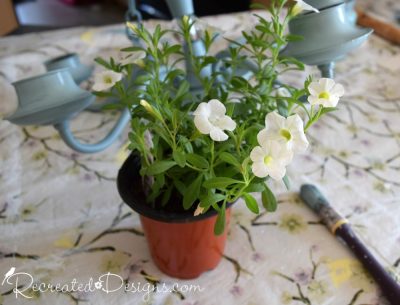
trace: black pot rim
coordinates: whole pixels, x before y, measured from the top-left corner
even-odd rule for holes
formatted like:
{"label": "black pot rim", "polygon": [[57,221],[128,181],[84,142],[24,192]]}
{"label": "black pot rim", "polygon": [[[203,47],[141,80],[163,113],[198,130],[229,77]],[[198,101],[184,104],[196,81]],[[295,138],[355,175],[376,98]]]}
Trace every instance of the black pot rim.
{"label": "black pot rim", "polygon": [[[142,190],[141,179],[142,179],[139,173],[140,167],[140,159],[137,154],[133,152],[124,162],[118,173],[117,180],[117,186],[119,194],[125,203],[133,210],[141,215],[154,220],[170,223],[182,223],[193,222],[203,220],[217,215],[217,211],[211,208],[205,213],[197,216],[193,216],[193,211],[189,210],[184,212],[169,212],[153,209],[146,201]],[[227,203],[226,208],[232,207],[233,203]]]}

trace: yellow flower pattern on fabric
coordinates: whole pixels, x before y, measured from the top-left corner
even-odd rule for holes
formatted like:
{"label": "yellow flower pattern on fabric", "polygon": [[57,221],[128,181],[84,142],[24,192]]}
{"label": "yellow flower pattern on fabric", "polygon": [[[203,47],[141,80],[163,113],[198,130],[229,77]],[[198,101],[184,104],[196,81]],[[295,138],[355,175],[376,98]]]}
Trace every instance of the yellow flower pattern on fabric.
{"label": "yellow flower pattern on fabric", "polygon": [[60,236],[60,238],[53,242],[53,245],[59,248],[68,249],[70,249],[74,247],[74,245],[76,237],[74,236],[75,234],[71,232],[67,232]]}

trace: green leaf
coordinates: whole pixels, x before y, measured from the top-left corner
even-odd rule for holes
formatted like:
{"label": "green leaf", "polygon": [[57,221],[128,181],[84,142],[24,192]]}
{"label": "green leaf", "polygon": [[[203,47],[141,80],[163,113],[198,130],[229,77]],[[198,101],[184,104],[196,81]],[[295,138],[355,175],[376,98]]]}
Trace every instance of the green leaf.
{"label": "green leaf", "polygon": [[300,41],[304,40],[304,36],[298,35],[290,34],[286,36],[287,41],[291,42],[290,41],[296,42],[294,41]]}
{"label": "green leaf", "polygon": [[152,127],[157,134],[167,143],[171,146],[172,146],[172,143],[170,138],[168,134],[165,129],[160,126],[156,124],[153,124]]}
{"label": "green leaf", "polygon": [[226,177],[213,177],[215,178],[211,178],[204,182],[203,186],[206,188],[216,188],[223,189],[232,184],[241,183],[243,184],[245,182],[234,179]]}
{"label": "green leaf", "polygon": [[173,157],[177,164],[182,168],[185,166],[186,162],[186,158],[185,153],[179,150],[175,150],[173,153]]}
{"label": "green leaf", "polygon": [[233,165],[239,169],[241,168],[241,165],[237,160],[232,154],[226,152],[222,152],[219,156],[220,159],[225,162],[229,164]]}
{"label": "green leaf", "polygon": [[186,190],[186,185],[184,183],[177,179],[174,179],[173,181],[174,185],[179,192],[182,196],[185,194]]}
{"label": "green leaf", "polygon": [[267,49],[270,45],[270,43],[266,41],[262,40],[252,40],[252,45],[254,45],[254,46]]}
{"label": "green leaf", "polygon": [[283,57],[281,60],[281,64],[284,64],[286,66],[290,65],[294,65],[297,66],[298,69],[303,70],[304,70],[304,64],[300,61],[292,57]]}
{"label": "green leaf", "polygon": [[208,207],[225,199],[225,195],[221,194],[213,193],[210,192],[209,194],[204,197],[201,197],[200,200],[201,201],[200,206],[204,208],[208,208]]}
{"label": "green leaf", "polygon": [[267,211],[272,212],[276,211],[277,207],[277,203],[276,199],[274,195],[268,187],[266,184],[263,192],[262,193],[262,202],[264,207]]}
{"label": "green leaf", "polygon": [[214,234],[216,235],[220,235],[224,232],[226,219],[225,221],[225,214],[226,204],[224,201],[223,205],[219,211],[215,224],[214,229]]}
{"label": "green leaf", "polygon": [[171,80],[169,81],[174,81],[177,77],[181,76],[184,77],[186,75],[184,71],[180,69],[174,69],[170,71],[169,71],[166,77],[166,79]]}
{"label": "green leaf", "polygon": [[109,103],[111,104],[106,104],[103,106],[101,106],[101,109],[104,110],[114,110],[118,109],[121,110],[123,106],[121,104],[117,104]]}
{"label": "green leaf", "polygon": [[200,68],[202,68],[208,65],[212,64],[216,62],[216,58],[212,56],[205,56],[203,59],[203,61],[200,66]]}
{"label": "green leaf", "polygon": [[167,204],[170,199],[173,187],[173,184],[170,184],[168,188],[164,191],[161,202],[161,205],[164,206]]}
{"label": "green leaf", "polygon": [[251,195],[247,193],[244,193],[242,196],[242,197],[245,201],[247,208],[254,213],[257,214],[259,213],[259,209],[258,204],[255,198]]}
{"label": "green leaf", "polygon": [[175,98],[174,97],[174,102],[181,99],[183,97],[187,94],[188,94],[190,89],[190,85],[188,81],[184,80],[180,83],[180,85],[177,91]]}
{"label": "green leaf", "polygon": [[111,92],[106,92],[96,91],[92,93],[94,94],[94,95],[102,98],[107,97],[113,96],[113,93]]}
{"label": "green leaf", "polygon": [[177,45],[172,45],[167,47],[167,48],[164,49],[164,55],[167,56],[174,53],[181,53],[182,47],[181,45],[175,44]]}
{"label": "green leaf", "polygon": [[290,182],[288,177],[286,176],[288,175],[285,175],[282,180],[283,180],[284,183],[287,190],[290,190]]}
{"label": "green leaf", "polygon": [[193,204],[195,201],[199,196],[201,184],[203,179],[203,175],[201,173],[189,186],[186,190],[183,196],[183,206],[185,210],[189,209]]}
{"label": "green leaf", "polygon": [[96,62],[100,65],[101,65],[106,68],[110,70],[112,69],[110,68],[112,68],[110,64],[102,58],[101,57],[97,57],[93,60]]}
{"label": "green leaf", "polygon": [[235,109],[236,103],[227,103],[226,106],[227,112],[226,110],[226,115],[231,116],[233,116]]}
{"label": "green leaf", "polygon": [[264,188],[264,183],[253,183],[251,184],[247,187],[246,187],[244,191],[248,193],[259,192],[263,192],[265,187]]}
{"label": "green leaf", "polygon": [[283,101],[277,101],[277,106],[279,114],[286,118],[287,116],[288,118],[288,111],[286,103]]}
{"label": "green leaf", "polygon": [[246,176],[248,172],[248,165],[250,161],[250,157],[248,157],[242,162],[241,167],[241,172],[242,172],[244,176]]}
{"label": "green leaf", "polygon": [[240,89],[246,87],[250,86],[249,85],[248,81],[242,77],[238,76],[234,76],[231,81],[231,85],[236,89]]}
{"label": "green leaf", "polygon": [[129,47],[121,49],[122,52],[131,52],[144,51],[143,47],[133,46],[131,47]]}
{"label": "green leaf", "polygon": [[239,171],[236,167],[232,166],[228,166],[222,169],[218,169],[218,175],[220,175],[226,177],[235,177],[239,172]]}
{"label": "green leaf", "polygon": [[134,83],[135,84],[142,85],[151,80],[152,78],[150,74],[143,74],[145,75],[140,75],[135,78]]}
{"label": "green leaf", "polygon": [[146,175],[151,176],[157,175],[162,173],[166,171],[177,164],[175,161],[156,161],[148,167],[146,171]]}
{"label": "green leaf", "polygon": [[180,135],[179,137],[178,135],[179,139],[178,143],[183,145],[185,149],[185,151],[189,153],[193,153],[193,148],[189,140],[189,139],[184,136]]}
{"label": "green leaf", "polygon": [[261,32],[269,33],[271,32],[269,28],[269,27],[262,25],[256,25],[255,28],[256,29]]}
{"label": "green leaf", "polygon": [[324,107],[321,112],[321,114],[323,114],[334,111],[338,110],[338,108],[336,107]]}
{"label": "green leaf", "polygon": [[149,202],[153,202],[160,194],[161,190],[165,183],[165,178],[164,174],[159,174],[161,175],[154,176],[154,182],[152,186],[151,187],[151,191],[150,195],[146,198]]}
{"label": "green leaf", "polygon": [[192,165],[200,169],[208,169],[209,167],[209,162],[203,157],[199,155],[192,153],[190,153],[186,155],[186,160]]}

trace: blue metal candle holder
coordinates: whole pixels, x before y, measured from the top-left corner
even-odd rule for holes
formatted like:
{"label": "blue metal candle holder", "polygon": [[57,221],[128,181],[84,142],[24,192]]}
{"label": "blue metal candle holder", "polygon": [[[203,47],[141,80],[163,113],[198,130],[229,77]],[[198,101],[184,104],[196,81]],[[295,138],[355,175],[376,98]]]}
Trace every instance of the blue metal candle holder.
{"label": "blue metal candle holder", "polygon": [[87,66],[82,64],[77,54],[75,53],[69,53],[49,60],[44,63],[47,71],[52,71],[65,68],[68,69],[74,80],[78,84],[88,79],[91,75],[95,66]]}
{"label": "blue metal candle holder", "polygon": [[[286,56],[293,57],[308,65],[315,65],[319,67],[321,74],[325,77],[334,78],[334,62],[344,57],[347,53],[356,48],[372,33],[371,29],[362,28],[355,26],[351,15],[349,18],[348,14],[350,3],[341,3],[326,7],[321,6],[321,1],[319,1],[320,5],[320,13],[312,13],[300,15],[289,22],[289,29],[292,34],[302,36],[303,40],[290,42],[281,53],[282,56]],[[328,2],[336,3],[338,0],[328,0]]]}
{"label": "blue metal candle holder", "polygon": [[69,120],[77,114],[89,106],[95,98],[91,93],[80,88],[76,83],[67,69],[60,69],[26,79],[13,83],[18,97],[18,108],[12,115],[6,118],[13,123],[20,125],[54,125],[60,122]]}
{"label": "blue metal candle holder", "polygon": [[[18,125],[54,125],[67,145],[77,151],[84,153],[95,153],[103,150],[112,144],[121,133],[130,119],[130,110],[124,109],[121,113],[119,118],[110,132],[99,142],[91,144],[82,143],[74,137],[70,129],[70,119],[87,108],[94,102],[95,98],[91,93],[80,88],[76,85],[89,78],[93,68],[82,65],[76,54],[68,54],[45,63],[48,73],[13,83],[17,93],[19,104],[15,113],[6,119]],[[289,25],[290,33],[305,37],[302,41],[290,42],[281,53],[282,56],[291,56],[309,65],[317,65],[323,77],[333,78],[334,62],[342,57],[365,41],[372,30],[359,28],[355,25],[354,0],[308,0],[308,3],[319,9],[320,13],[308,13],[302,14],[292,19]],[[223,63],[230,57],[229,52],[223,51],[215,55],[217,62],[204,68],[201,72],[204,77],[211,76],[213,72],[218,72],[217,82],[224,82],[232,77],[232,71]],[[194,19],[193,0],[166,0],[174,18],[181,19],[184,15]],[[191,29],[192,51],[195,56],[206,56],[206,49],[195,23]],[[191,68],[187,46],[185,45],[187,76],[190,83],[192,93],[202,89]],[[234,73],[249,80],[258,67],[251,60],[247,60],[242,67]],[[141,16],[136,7],[135,0],[129,0],[129,8],[125,18],[128,21],[141,23]],[[128,29],[126,33],[135,45],[137,39]]]}

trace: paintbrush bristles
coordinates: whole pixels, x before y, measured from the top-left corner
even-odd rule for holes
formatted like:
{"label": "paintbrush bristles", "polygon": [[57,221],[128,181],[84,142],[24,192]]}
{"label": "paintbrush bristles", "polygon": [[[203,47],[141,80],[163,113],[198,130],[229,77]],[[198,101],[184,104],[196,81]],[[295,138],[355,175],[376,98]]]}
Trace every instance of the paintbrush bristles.
{"label": "paintbrush bristles", "polygon": [[305,184],[301,186],[300,192],[300,196],[303,201],[313,210],[318,214],[322,206],[326,206],[330,204],[328,202],[326,199],[321,193],[314,185],[309,184]]}

